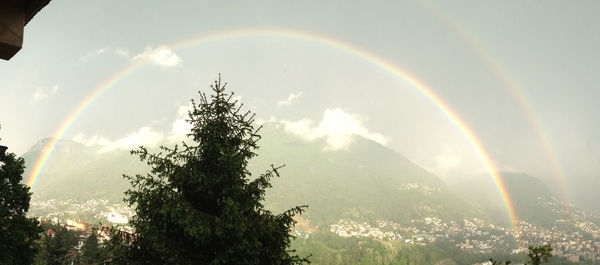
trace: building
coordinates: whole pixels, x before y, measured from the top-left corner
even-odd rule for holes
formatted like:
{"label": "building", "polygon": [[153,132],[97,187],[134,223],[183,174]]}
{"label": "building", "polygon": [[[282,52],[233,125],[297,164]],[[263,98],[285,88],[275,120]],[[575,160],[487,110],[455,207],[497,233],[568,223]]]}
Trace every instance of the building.
{"label": "building", "polygon": [[87,223],[74,221],[70,220],[67,220],[67,224],[64,226],[68,229],[66,230],[75,231],[86,231],[88,227]]}
{"label": "building", "polygon": [[22,48],[24,32],[24,27],[38,12],[50,2],[50,0],[0,0],[0,58],[6,60],[10,59]]}
{"label": "building", "polygon": [[568,261],[573,262],[574,262],[578,263],[579,261],[579,255],[569,254],[567,255],[565,255],[565,257]]}

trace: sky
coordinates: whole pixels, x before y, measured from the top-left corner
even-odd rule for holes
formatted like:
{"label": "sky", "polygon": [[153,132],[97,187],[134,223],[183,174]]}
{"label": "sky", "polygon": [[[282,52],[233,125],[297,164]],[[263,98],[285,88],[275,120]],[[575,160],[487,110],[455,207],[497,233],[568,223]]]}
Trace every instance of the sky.
{"label": "sky", "polygon": [[[542,179],[558,194],[565,194],[565,199],[584,205],[596,192],[600,179],[600,88],[599,18],[600,3],[592,1],[512,1],[492,2],[470,1],[218,1],[99,1],[54,0],[26,26],[23,48],[11,61],[0,61],[0,136],[11,152],[22,154],[40,139],[51,136],[88,96],[117,74],[135,64],[141,65],[110,86],[86,107],[67,129],[63,137],[88,144],[102,145],[106,150],[131,147],[172,137],[186,128],[181,119],[191,98],[197,98],[197,91],[206,92],[219,73],[238,97],[261,121],[284,121],[293,132],[308,138],[327,137],[332,150],[341,151],[350,143],[347,134],[359,134],[397,151],[452,184],[485,175],[485,169],[472,146],[443,112],[415,86],[362,56],[319,41],[274,34],[250,34],[233,36],[227,32],[270,30],[299,33],[329,39],[377,57],[403,70],[413,78],[426,85],[461,118],[478,139],[495,164],[502,170],[524,172]],[[184,46],[175,44],[216,34],[232,36]]]}

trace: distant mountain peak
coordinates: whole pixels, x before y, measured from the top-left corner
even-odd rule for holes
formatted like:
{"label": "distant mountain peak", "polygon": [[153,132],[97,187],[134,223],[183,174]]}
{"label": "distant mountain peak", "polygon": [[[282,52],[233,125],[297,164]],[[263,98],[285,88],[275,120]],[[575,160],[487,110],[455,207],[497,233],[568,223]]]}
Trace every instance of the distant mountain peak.
{"label": "distant mountain peak", "polygon": [[[60,149],[64,149],[71,150],[74,148],[84,148],[86,147],[82,144],[69,139],[58,139],[55,144],[54,147],[55,150]],[[47,147],[50,142],[55,140],[58,138],[52,137],[47,137],[40,140],[33,145],[28,149],[26,153],[33,153],[40,152],[45,148]]]}

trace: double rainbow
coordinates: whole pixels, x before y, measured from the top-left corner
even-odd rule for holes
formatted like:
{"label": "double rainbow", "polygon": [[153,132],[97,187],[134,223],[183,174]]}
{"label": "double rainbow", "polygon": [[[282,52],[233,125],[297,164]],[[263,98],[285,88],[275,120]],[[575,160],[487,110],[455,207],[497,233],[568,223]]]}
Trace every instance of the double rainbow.
{"label": "double rainbow", "polygon": [[[514,208],[506,188],[497,168],[479,140],[469,127],[433,90],[403,69],[373,54],[344,42],[325,36],[310,33],[281,29],[247,29],[234,31],[222,32],[185,40],[168,45],[170,49],[175,49],[222,40],[235,38],[254,37],[258,36],[284,38],[295,40],[306,41],[330,47],[358,57],[401,79],[419,91],[437,107],[457,129],[471,146],[497,187],[505,206],[510,220],[516,233],[518,226]],[[26,183],[29,187],[34,185],[56,145],[57,141],[63,137],[70,127],[94,101],[106,91],[148,62],[149,59],[134,61],[114,75],[93,89],[91,93],[68,115],[55,132],[51,140],[47,142],[41,154],[35,163]]]}

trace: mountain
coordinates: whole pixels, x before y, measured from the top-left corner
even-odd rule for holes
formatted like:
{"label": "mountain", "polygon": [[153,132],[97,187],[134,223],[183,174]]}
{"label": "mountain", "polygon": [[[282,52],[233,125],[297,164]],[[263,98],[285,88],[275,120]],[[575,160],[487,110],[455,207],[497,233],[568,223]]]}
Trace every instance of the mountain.
{"label": "mountain", "polygon": [[[99,153],[99,148],[91,147],[69,140],[59,140],[46,163],[42,172],[38,177],[32,189],[36,199],[41,200],[55,199],[60,200],[71,199],[77,201],[82,201],[100,198],[119,203],[123,198],[122,194],[128,186],[127,182],[122,179],[122,174],[131,174],[140,173],[146,170],[144,164],[124,150],[120,150],[104,153]],[[27,168],[25,175],[28,176],[33,168],[33,163],[39,156],[48,139],[44,139],[35,145],[23,155]]]}
{"label": "mountain", "polygon": [[[355,135],[347,149],[334,151],[327,148],[327,142],[323,139],[308,141],[287,132],[283,123],[266,123],[260,133],[258,156],[250,161],[249,168],[253,178],[274,166],[286,165],[279,170],[281,177],[272,179],[273,188],[267,190],[265,206],[278,213],[297,205],[309,205],[307,212],[301,215],[293,232],[298,237],[293,244],[301,255],[312,255],[313,264],[474,264],[492,257],[522,262],[524,254],[508,254],[517,247],[506,219],[506,210],[493,182],[489,177],[476,178],[451,188],[433,174],[413,163],[401,154],[366,138]],[[122,203],[123,193],[130,185],[121,174],[148,173],[148,167],[126,149],[100,153],[100,147],[91,147],[67,140],[60,140],[33,188],[32,204],[29,214],[48,218],[75,219],[92,223],[117,223],[113,217],[132,214]],[[529,223],[521,223],[520,238],[528,243],[538,245],[547,242],[583,246],[600,234],[597,218],[556,199],[542,181],[526,174],[502,172],[502,176],[519,218]],[[49,139],[45,139],[31,148],[24,156],[30,169]],[[577,254],[577,247],[561,254]],[[566,264],[563,257],[556,264]]]}
{"label": "mountain", "polygon": [[577,181],[569,181],[569,187],[571,191],[569,195],[575,205],[584,209],[592,211],[596,213],[596,214],[600,214],[600,204],[598,203],[600,200],[600,193],[598,188],[600,187],[600,181],[599,183],[600,176],[590,176],[586,177],[581,177],[577,178]]}
{"label": "mountain", "polygon": [[[346,150],[328,151],[324,140],[307,141],[286,132],[282,125],[277,123],[266,123],[261,132],[259,155],[250,162],[249,169],[255,176],[270,168],[270,164],[286,166],[280,170],[281,178],[272,179],[273,188],[268,190],[266,205],[275,211],[280,212],[296,205],[310,205],[304,216],[316,224],[330,223],[341,218],[359,220],[388,220],[400,223],[409,223],[413,218],[436,217],[446,220],[461,220],[467,217],[482,217],[482,212],[473,207],[458,196],[436,176],[415,164],[400,154],[371,140],[354,135],[353,143]],[[121,178],[122,174],[146,173],[148,169],[138,158],[123,150],[100,153],[98,148],[85,146],[69,140],[60,140],[33,189],[35,200],[71,200],[79,202],[95,199],[106,199],[116,203],[120,202],[129,184]],[[42,141],[24,155],[29,168],[41,151]]]}
{"label": "mountain", "polygon": [[357,219],[371,219],[378,218],[407,224],[411,219],[427,217],[439,217],[445,219],[460,220],[464,217],[481,216],[481,213],[454,194],[438,177],[415,164],[397,152],[368,139],[356,135],[347,150],[333,151],[326,150],[326,140],[317,140],[309,142],[285,132],[280,124],[265,124],[261,133],[263,137],[258,157],[252,161],[251,169],[254,173],[263,171],[271,164],[283,164],[287,165],[281,170],[282,177],[273,181],[274,188],[268,192],[267,204],[279,211],[298,204],[309,204],[308,216],[317,221],[331,222],[340,218]]}
{"label": "mountain", "polygon": [[[96,154],[95,149],[70,140],[58,140],[52,153],[44,167],[44,174],[54,175],[64,172],[65,166],[71,165],[81,165],[93,160]],[[42,153],[45,147],[50,141],[55,140],[52,138],[46,138],[39,141],[28,150],[23,156],[26,162],[25,176],[29,176],[29,175],[33,169],[35,162]],[[43,182],[50,179],[41,177],[38,181]]]}
{"label": "mountain", "polygon": [[[521,219],[534,225],[549,228],[555,225],[558,220],[568,220],[573,222],[585,219],[589,217],[589,215],[568,203],[561,201],[554,196],[544,182],[537,178],[523,173],[507,172],[500,172],[509,196],[514,207],[516,215]],[[471,202],[484,211],[495,220],[506,220],[506,208],[498,193],[495,185],[490,177],[479,177],[454,186],[458,194],[462,194],[463,198]]]}

